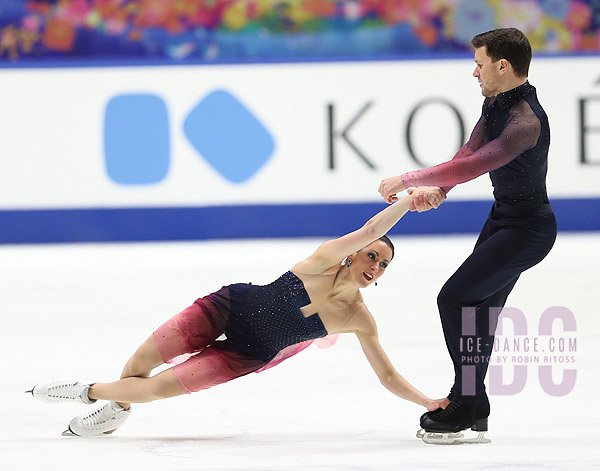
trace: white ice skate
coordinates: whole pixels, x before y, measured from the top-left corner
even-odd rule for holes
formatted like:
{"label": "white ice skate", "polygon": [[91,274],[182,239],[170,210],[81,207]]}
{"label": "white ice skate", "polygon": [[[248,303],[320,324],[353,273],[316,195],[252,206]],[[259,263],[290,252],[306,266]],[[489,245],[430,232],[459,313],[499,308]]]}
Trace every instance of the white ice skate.
{"label": "white ice skate", "polygon": [[78,402],[86,404],[94,404],[96,400],[89,399],[88,392],[90,385],[86,384],[82,384],[78,382],[62,380],[43,384],[39,384],[35,386],[30,390],[25,392],[30,393],[37,399],[42,401],[51,403],[70,402]]}
{"label": "white ice skate", "polygon": [[98,436],[112,433],[125,422],[131,412],[131,408],[126,410],[115,402],[111,401],[103,406],[85,415],[75,417],[71,421],[67,430],[63,432],[63,436],[76,436],[87,437]]}

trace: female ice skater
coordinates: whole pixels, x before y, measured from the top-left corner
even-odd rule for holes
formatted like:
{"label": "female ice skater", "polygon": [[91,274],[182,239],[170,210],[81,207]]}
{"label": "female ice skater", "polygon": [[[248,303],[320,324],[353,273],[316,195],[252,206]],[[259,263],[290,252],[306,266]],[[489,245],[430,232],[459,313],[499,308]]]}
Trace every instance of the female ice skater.
{"label": "female ice skater", "polygon": [[[532,55],[529,41],[520,30],[507,28],[482,33],[473,38],[476,66],[472,76],[477,78],[485,98],[481,116],[468,141],[450,161],[431,168],[414,171],[386,179],[380,184],[380,193],[387,202],[394,201],[396,193],[413,186],[438,185],[448,191],[454,186],[489,172],[495,201],[472,253],[445,284],[438,296],[438,305],[447,347],[454,365],[455,379],[443,411],[425,413],[421,419],[421,426],[428,434],[424,439],[432,438],[431,432],[446,433],[446,439],[456,441],[448,435],[469,428],[480,432],[481,440],[486,430],[490,407],[484,384],[499,313],[521,273],[540,262],[551,250],[557,234],[556,220],[546,192],[547,163],[550,138],[548,119],[537,98],[536,89],[526,80]],[[461,345],[469,340],[482,347],[463,351]]]}
{"label": "female ice skater", "polygon": [[[233,284],[198,300],[158,328],[137,350],[125,365],[120,381],[109,383],[82,384],[75,381],[59,381],[35,386],[30,392],[38,399],[48,402],[80,402],[91,404],[101,399],[109,402],[88,414],[76,417],[71,421],[65,435],[92,436],[110,433],[123,424],[131,412],[130,403],[143,403],[203,390],[253,372],[262,371],[301,351],[316,339],[339,333],[355,333],[371,366],[384,386],[397,396],[424,406],[431,411],[440,408],[440,402],[428,398],[412,386],[395,370],[379,343],[375,321],[364,303],[359,290],[373,284],[383,275],[394,254],[394,247],[385,234],[409,209],[438,207],[446,197],[439,188],[426,187],[386,208],[368,221],[361,228],[342,237],[325,242],[308,258],[295,264],[291,269],[269,285]],[[194,354],[186,361],[149,377],[154,368],[183,354]],[[227,340],[217,340],[224,333]]]}

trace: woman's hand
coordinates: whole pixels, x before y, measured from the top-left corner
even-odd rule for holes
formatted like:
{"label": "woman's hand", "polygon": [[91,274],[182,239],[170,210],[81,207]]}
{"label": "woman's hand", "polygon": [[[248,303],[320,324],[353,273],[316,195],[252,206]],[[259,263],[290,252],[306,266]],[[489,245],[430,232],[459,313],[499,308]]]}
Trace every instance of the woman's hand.
{"label": "woman's hand", "polygon": [[410,208],[410,211],[424,212],[433,208],[436,209],[441,205],[446,198],[446,194],[440,187],[419,187],[414,189],[409,189],[408,192],[412,197]]}
{"label": "woman's hand", "polygon": [[448,398],[438,399],[436,400],[427,398],[424,405],[428,410],[429,411],[434,411],[440,409],[445,409],[450,402]]}

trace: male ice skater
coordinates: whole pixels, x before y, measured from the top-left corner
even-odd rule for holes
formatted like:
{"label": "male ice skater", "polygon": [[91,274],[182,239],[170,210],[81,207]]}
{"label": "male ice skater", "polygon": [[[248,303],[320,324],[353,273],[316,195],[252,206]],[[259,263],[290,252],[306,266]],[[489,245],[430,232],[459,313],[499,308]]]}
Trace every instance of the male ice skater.
{"label": "male ice skater", "polygon": [[472,253],[444,285],[437,300],[447,348],[454,364],[455,380],[444,408],[424,414],[420,420],[425,442],[458,443],[456,432],[469,428],[479,432],[478,441],[490,441],[484,438],[490,407],[484,384],[499,312],[522,272],[540,262],[551,251],[556,235],[556,221],[546,193],[547,160],[550,138],[548,119],[537,98],[536,90],[527,80],[532,53],[529,41],[521,31],[513,28],[504,28],[482,33],[472,39],[476,65],[473,75],[478,81],[485,98],[481,116],[468,141],[456,154],[452,160],[430,168],[410,172],[383,180],[379,189],[381,196],[389,203],[396,200],[396,194],[408,188],[429,185],[442,187],[447,192],[454,186],[489,172],[495,200]]}

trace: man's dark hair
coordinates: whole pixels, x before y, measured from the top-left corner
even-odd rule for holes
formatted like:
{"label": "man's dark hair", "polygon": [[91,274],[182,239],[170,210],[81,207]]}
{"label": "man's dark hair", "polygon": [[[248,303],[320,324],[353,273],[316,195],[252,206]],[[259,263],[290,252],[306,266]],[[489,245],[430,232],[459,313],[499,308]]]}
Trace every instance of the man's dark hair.
{"label": "man's dark hair", "polygon": [[495,62],[503,58],[509,61],[518,77],[527,77],[532,55],[531,46],[526,36],[519,30],[515,28],[503,28],[490,31],[476,35],[470,42],[476,49],[485,46],[487,55]]}

